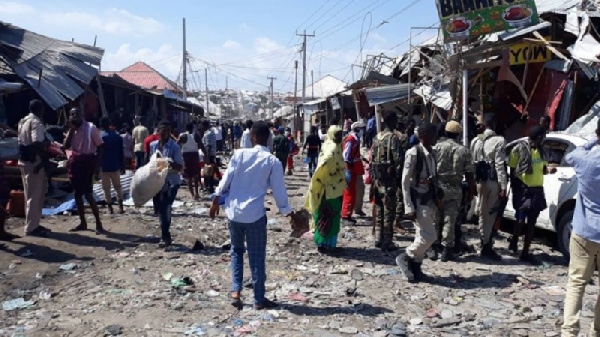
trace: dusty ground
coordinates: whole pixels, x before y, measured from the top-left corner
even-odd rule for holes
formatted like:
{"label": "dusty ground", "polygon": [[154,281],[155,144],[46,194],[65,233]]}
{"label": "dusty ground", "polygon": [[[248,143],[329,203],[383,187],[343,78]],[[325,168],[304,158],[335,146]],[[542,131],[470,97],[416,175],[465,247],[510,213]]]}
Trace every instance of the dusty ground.
{"label": "dusty ground", "polygon": [[[124,216],[103,215],[104,226],[112,233],[97,237],[93,232],[70,234],[67,230],[76,224],[76,216],[47,217],[43,222],[54,231],[49,238],[21,238],[0,250],[0,300],[6,307],[0,310],[0,336],[99,336],[117,334],[128,336],[170,336],[193,335],[226,336],[250,334],[257,336],[327,336],[350,335],[375,336],[557,336],[562,319],[562,306],[566,281],[566,269],[559,254],[544,239],[534,244],[535,253],[546,263],[537,267],[522,264],[506,250],[505,233],[498,240],[505,260],[493,265],[473,254],[449,263],[426,261],[423,269],[436,278],[433,284],[410,284],[402,279],[391,255],[385,255],[373,248],[369,218],[361,219],[357,226],[343,228],[339,240],[344,252],[338,257],[318,255],[311,240],[291,239],[288,221],[274,213],[275,207],[270,201],[267,296],[282,304],[278,311],[256,312],[251,306],[251,288],[244,292],[245,308],[240,312],[231,307],[227,298],[230,284],[228,252],[220,247],[228,238],[226,219],[222,217],[212,222],[205,214],[208,201],[192,202],[186,189],[181,188],[178,199],[185,201],[186,205],[176,210],[173,226],[176,247],[167,251],[157,249],[159,229],[150,209],[128,209]],[[308,183],[307,172],[297,172],[295,176],[286,178],[293,207],[301,207]],[[597,286],[590,286],[584,302],[584,327],[588,327],[597,293]],[[33,301],[28,307],[8,311],[7,301],[20,298]],[[9,231],[21,234],[23,219],[9,219]],[[187,276],[194,282],[194,287],[173,287],[172,282]],[[407,246],[412,238],[410,234],[396,237],[398,245]],[[471,245],[476,243],[474,226],[466,225]],[[206,246],[201,252],[190,250],[197,238]],[[365,212],[370,213],[370,205],[365,205]]]}

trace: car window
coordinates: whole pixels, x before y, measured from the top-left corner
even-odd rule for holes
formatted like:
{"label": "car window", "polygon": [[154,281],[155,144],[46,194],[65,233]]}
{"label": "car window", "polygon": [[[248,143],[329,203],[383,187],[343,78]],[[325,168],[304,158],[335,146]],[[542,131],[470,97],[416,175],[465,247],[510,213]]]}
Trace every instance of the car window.
{"label": "car window", "polygon": [[547,158],[546,158],[549,164],[561,165],[561,166],[565,165],[564,158],[568,149],[570,144],[564,141],[546,139],[543,144],[544,151]]}

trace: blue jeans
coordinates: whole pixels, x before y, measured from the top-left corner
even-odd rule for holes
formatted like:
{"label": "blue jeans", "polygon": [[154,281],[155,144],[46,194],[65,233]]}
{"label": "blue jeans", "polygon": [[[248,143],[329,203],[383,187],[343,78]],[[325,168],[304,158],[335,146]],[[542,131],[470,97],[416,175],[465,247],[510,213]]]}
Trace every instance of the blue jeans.
{"label": "blue jeans", "polygon": [[313,153],[315,154],[308,154],[309,162],[308,164],[309,168],[309,176],[312,177],[316,169],[318,160],[318,153]]}
{"label": "blue jeans", "polygon": [[247,244],[248,254],[253,283],[254,295],[254,304],[261,304],[265,299],[265,291],[266,271],[265,267],[267,234],[267,218],[265,216],[253,223],[242,223],[230,221],[229,228],[231,239],[231,246],[232,292],[238,292],[242,290],[244,263],[243,259],[246,249],[245,244]]}
{"label": "blue jeans", "polygon": [[136,151],[135,154],[136,166],[136,170],[143,166],[145,158],[145,152],[141,151]]}
{"label": "blue jeans", "polygon": [[170,184],[166,183],[162,190],[152,199],[159,217],[161,228],[161,237],[163,241],[171,244],[172,240],[170,232],[172,205],[174,201],[178,191],[180,185],[171,186]]}

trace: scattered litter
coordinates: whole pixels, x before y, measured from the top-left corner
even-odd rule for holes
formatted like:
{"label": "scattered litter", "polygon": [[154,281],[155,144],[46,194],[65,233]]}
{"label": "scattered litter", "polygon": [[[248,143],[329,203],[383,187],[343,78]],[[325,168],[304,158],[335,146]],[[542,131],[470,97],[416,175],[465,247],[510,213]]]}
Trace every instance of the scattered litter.
{"label": "scattered litter", "polygon": [[201,327],[197,327],[189,330],[184,333],[186,335],[194,335],[198,336],[202,335],[206,335],[206,334],[205,330]]}
{"label": "scattered litter", "polygon": [[206,292],[206,295],[209,297],[218,297],[220,294],[220,292],[215,291],[211,289]]}
{"label": "scattered litter", "polygon": [[166,281],[170,281],[173,275],[174,274],[170,272],[166,272],[162,274],[162,278]]}
{"label": "scattered litter", "polygon": [[119,325],[110,325],[105,328],[105,329],[109,335],[114,336],[121,335],[123,332],[123,327]]}
{"label": "scattered litter", "polygon": [[296,292],[291,292],[293,293],[288,294],[288,299],[295,301],[302,302],[307,302],[308,300],[308,298]]}
{"label": "scattered litter", "polygon": [[38,296],[39,296],[40,299],[47,300],[51,299],[52,295],[50,292],[45,291],[41,291]]}
{"label": "scattered litter", "polygon": [[71,271],[77,269],[79,266],[77,264],[73,263],[68,263],[70,264],[65,264],[60,266],[59,269],[65,271]]}
{"label": "scattered litter", "polygon": [[13,300],[3,301],[2,306],[3,310],[8,311],[16,310],[17,309],[28,308],[34,305],[36,303],[33,301],[25,301],[24,298],[18,298]]}
{"label": "scattered litter", "polygon": [[548,286],[543,288],[543,290],[548,294],[552,296],[565,296],[566,294],[566,292],[562,287],[558,286]]}
{"label": "scattered litter", "polygon": [[208,208],[197,208],[193,210],[189,213],[196,215],[207,215],[209,210]]}

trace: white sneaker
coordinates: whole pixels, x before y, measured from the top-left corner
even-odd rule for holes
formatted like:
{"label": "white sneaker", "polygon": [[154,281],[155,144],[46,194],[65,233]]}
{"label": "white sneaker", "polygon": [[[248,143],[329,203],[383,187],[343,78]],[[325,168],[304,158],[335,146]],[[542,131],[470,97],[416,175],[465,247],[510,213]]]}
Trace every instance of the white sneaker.
{"label": "white sneaker", "polygon": [[409,265],[409,259],[410,259],[406,253],[401,253],[396,259],[396,263],[399,267],[401,271],[404,275],[408,281],[414,281],[414,274],[413,274]]}

